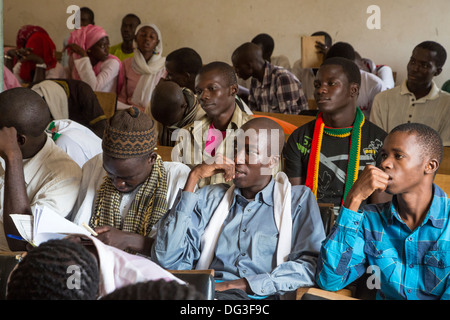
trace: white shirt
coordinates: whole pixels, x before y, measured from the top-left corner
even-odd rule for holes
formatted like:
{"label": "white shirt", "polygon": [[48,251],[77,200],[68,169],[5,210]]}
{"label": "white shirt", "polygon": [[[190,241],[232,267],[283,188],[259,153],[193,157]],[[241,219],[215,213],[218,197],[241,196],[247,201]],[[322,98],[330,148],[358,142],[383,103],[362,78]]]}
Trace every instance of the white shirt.
{"label": "white shirt", "polygon": [[432,87],[428,95],[417,100],[414,94],[407,89],[406,80],[401,85],[381,93],[375,97],[373,104],[370,121],[382,128],[387,132],[389,132],[398,125],[409,122],[422,123],[436,130],[440,135],[443,141],[443,146],[450,146],[450,94],[439,89],[435,83],[432,83]]}
{"label": "white shirt", "polygon": [[[87,162],[82,169],[83,175],[79,195],[70,215],[69,219],[80,226],[84,222],[89,224],[95,205],[98,190],[103,181],[103,177],[107,174],[103,167],[102,152]],[[167,177],[167,207],[170,209],[180,188],[184,188],[190,169],[187,165],[179,162],[175,162],[163,161]]]}
{"label": "white shirt", "polygon": [[[65,152],[55,145],[51,138],[48,138],[43,148],[32,158],[24,160],[24,175],[27,194],[30,200],[30,205],[32,209],[37,205],[42,207],[47,206],[59,214],[64,217],[68,216],[77,198],[81,180],[81,169]],[[2,162],[0,168],[0,251],[9,251],[4,233],[3,226],[4,181],[5,176],[4,167],[4,162]]]}
{"label": "white shirt", "polygon": [[110,293],[119,288],[140,282],[163,279],[167,281],[176,281],[181,284],[186,284],[152,261],[144,257],[138,255],[130,254],[124,251],[105,244],[94,237],[90,237],[92,240],[97,250],[99,258],[100,272],[99,296],[103,296]]}
{"label": "white shirt", "polygon": [[375,75],[365,71],[360,70],[361,76],[361,82],[358,99],[357,101],[357,105],[361,110],[363,112],[366,119],[370,121],[370,113],[375,96],[379,93],[387,89],[384,83],[380,78]]}
{"label": "white shirt", "polygon": [[100,72],[96,76],[93,67],[90,61],[89,57],[82,57],[74,60],[75,67],[82,81],[83,81],[90,85],[93,91],[108,92],[116,92],[117,84],[117,78],[119,74],[120,67],[120,63],[114,59],[106,59],[101,66]]}
{"label": "white shirt", "polygon": [[72,120],[66,119],[61,120],[54,120],[56,132],[61,135],[56,139],[55,143],[69,155],[81,168],[84,164],[86,162],[93,157],[102,152],[102,140],[88,128]]}

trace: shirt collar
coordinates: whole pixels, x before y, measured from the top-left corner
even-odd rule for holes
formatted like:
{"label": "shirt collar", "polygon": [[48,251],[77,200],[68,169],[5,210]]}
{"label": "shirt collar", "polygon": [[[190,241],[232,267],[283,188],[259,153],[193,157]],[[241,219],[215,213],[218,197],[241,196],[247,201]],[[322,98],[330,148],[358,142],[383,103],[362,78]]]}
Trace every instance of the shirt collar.
{"label": "shirt collar", "polygon": [[[433,198],[432,203],[426,216],[424,220],[421,225],[422,226],[429,223],[436,228],[442,229],[445,223],[448,218],[446,214],[448,212],[447,203],[447,197],[440,187],[434,184],[433,185]],[[394,195],[390,207],[390,211],[391,219],[395,218],[400,222],[404,223],[396,209],[397,205],[397,196]]]}
{"label": "shirt collar", "polygon": [[[255,200],[258,201],[263,202],[267,205],[273,207],[273,197],[274,181],[272,178],[271,180],[267,186],[260,191],[255,195]],[[233,206],[234,205],[238,197],[247,201],[249,200],[243,197],[240,189],[236,187],[234,191],[235,195],[232,205]]]}
{"label": "shirt collar", "polygon": [[[432,86],[430,91],[426,96],[419,99],[418,101],[424,100],[422,101],[430,100],[434,100],[438,98],[440,90],[434,81],[432,81]],[[400,94],[403,95],[415,95],[411,92],[410,92],[407,86],[407,80],[404,80],[404,81],[401,86],[401,89]]]}

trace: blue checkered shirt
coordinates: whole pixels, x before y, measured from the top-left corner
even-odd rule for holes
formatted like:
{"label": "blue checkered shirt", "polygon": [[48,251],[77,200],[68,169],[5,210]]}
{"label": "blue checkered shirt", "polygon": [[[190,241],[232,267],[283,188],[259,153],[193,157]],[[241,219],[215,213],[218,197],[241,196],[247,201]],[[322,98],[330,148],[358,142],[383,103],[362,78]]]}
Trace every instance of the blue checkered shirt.
{"label": "blue checkered shirt", "polygon": [[373,274],[369,277],[380,277],[371,279],[369,288],[376,286],[378,299],[450,299],[450,230],[449,215],[450,203],[448,197],[438,186],[434,185],[434,194],[432,203],[428,213],[422,224],[413,231],[402,221],[396,209],[397,201],[395,195],[390,203],[364,206],[362,210],[355,212],[342,207],[333,230],[322,245],[316,277],[317,284],[324,289],[334,291],[343,288],[365,273]]}

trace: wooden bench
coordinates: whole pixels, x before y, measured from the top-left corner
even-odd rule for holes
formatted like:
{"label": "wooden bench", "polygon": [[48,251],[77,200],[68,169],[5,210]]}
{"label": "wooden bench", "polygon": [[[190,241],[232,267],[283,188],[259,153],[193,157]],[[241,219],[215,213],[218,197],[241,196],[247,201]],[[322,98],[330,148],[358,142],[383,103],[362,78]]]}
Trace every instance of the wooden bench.
{"label": "wooden bench", "polygon": [[172,161],[172,159],[171,155],[173,147],[166,146],[162,146],[158,145],[157,148],[156,153],[160,155],[163,161]]}
{"label": "wooden bench", "polygon": [[111,92],[101,92],[95,91],[95,93],[99,102],[99,103],[108,119],[112,117],[115,113],[117,108],[117,96],[115,93]]}
{"label": "wooden bench", "polygon": [[293,115],[277,113],[273,113],[259,112],[255,111],[254,114],[257,115],[266,116],[276,118],[284,121],[294,125],[297,127],[299,127],[315,119],[317,117],[312,116],[302,115]]}
{"label": "wooden bench", "polygon": [[441,174],[437,173],[434,180],[434,183],[440,187],[447,195],[450,195],[450,175],[448,174]]}

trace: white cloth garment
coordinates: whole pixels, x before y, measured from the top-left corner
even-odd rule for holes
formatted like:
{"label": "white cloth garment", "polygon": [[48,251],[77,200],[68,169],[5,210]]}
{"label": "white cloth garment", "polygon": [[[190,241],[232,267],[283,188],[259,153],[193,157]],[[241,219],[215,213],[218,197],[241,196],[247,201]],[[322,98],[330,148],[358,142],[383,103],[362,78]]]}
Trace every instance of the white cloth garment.
{"label": "white cloth garment", "polygon": [[147,63],[139,49],[135,49],[134,57],[132,59],[132,66],[133,70],[141,75],[132,96],[132,102],[137,105],[145,106],[146,108],[150,105],[151,95],[155,86],[160,79],[157,75],[165,66],[165,57],[162,57],[162,50],[163,48],[161,34],[160,30],[153,24],[142,24],[136,28],[136,34],[144,27],[150,27],[154,29],[158,35],[159,42],[155,49],[155,53]]}
{"label": "white cloth garment", "polygon": [[[273,193],[275,206],[274,207],[274,217],[279,233],[279,239],[277,247],[277,266],[286,261],[291,249],[292,229],[291,206],[291,185],[285,173],[279,171],[275,177],[274,195]],[[208,269],[214,256],[214,252],[222,229],[223,224],[229,212],[231,204],[233,203],[235,186],[233,184],[225,194],[208,224],[201,239],[201,256],[197,263],[196,268],[198,270]]]}
{"label": "white cloth garment", "polygon": [[45,80],[33,86],[32,90],[38,93],[42,97],[44,98],[48,105],[53,119],[69,119],[68,98],[63,88],[59,84],[54,81],[50,80]]}

